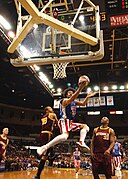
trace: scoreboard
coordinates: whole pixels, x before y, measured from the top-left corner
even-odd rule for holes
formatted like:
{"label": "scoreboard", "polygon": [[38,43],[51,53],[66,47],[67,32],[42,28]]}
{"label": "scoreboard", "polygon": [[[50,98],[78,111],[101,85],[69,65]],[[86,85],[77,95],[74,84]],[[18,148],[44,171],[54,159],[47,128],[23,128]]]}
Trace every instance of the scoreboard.
{"label": "scoreboard", "polygon": [[128,0],[105,0],[105,6],[106,12],[110,15],[116,15],[121,14],[128,13]]}
{"label": "scoreboard", "polygon": [[108,16],[109,20],[109,25],[112,27],[123,26],[121,25],[125,26],[128,25],[128,0],[105,0],[105,6],[106,12]]}

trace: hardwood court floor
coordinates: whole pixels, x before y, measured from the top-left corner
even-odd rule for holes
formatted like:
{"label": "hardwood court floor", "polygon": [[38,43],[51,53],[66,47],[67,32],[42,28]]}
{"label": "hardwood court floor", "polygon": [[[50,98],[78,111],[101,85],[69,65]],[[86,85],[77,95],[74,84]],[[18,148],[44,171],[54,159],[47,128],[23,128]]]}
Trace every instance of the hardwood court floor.
{"label": "hardwood court floor", "polygon": [[[59,169],[53,168],[55,169],[45,168],[41,175],[41,179],[75,179],[75,174],[73,169]],[[15,172],[0,172],[0,179],[31,179],[36,173],[36,171],[19,171]],[[78,179],[93,179],[93,177],[91,176],[85,175],[88,173],[84,170],[81,170]],[[128,171],[125,171],[124,170],[122,179],[128,179]],[[101,179],[105,179],[105,177],[101,176]],[[111,178],[116,179],[118,179],[115,176]]]}

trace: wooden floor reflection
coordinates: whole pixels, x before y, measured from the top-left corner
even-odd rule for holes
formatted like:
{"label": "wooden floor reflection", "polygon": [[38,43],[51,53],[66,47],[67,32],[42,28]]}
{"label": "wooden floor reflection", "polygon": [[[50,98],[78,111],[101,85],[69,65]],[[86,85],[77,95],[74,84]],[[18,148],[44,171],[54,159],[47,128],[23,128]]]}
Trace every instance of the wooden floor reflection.
{"label": "wooden floor reflection", "polygon": [[[48,168],[45,168],[41,175],[41,179],[70,179],[75,179],[75,174],[73,169],[58,169],[52,168],[54,169],[50,168],[52,169]],[[31,179],[36,173],[36,171],[19,171],[15,172],[0,172],[0,179]],[[78,178],[79,179],[85,179],[83,178],[89,179],[93,179],[93,178],[90,173],[91,172],[86,172],[85,170],[81,170],[79,175]],[[128,171],[123,171],[123,175],[122,179],[128,179]],[[101,176],[101,179],[105,179],[105,177],[103,176]],[[116,179],[116,177],[111,177],[114,179]]]}

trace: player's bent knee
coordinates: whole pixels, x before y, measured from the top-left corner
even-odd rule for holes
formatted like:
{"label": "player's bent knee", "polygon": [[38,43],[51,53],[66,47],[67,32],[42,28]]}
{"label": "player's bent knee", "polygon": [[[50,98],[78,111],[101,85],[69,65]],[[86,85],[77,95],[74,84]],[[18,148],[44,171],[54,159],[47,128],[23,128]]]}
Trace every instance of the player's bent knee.
{"label": "player's bent knee", "polygon": [[61,141],[63,141],[67,140],[69,135],[66,133],[62,134],[61,135]]}
{"label": "player's bent knee", "polygon": [[88,125],[86,125],[86,130],[88,133],[90,129]]}
{"label": "player's bent knee", "polygon": [[90,129],[88,125],[84,124],[83,123],[83,128],[86,129],[86,130],[88,133]]}

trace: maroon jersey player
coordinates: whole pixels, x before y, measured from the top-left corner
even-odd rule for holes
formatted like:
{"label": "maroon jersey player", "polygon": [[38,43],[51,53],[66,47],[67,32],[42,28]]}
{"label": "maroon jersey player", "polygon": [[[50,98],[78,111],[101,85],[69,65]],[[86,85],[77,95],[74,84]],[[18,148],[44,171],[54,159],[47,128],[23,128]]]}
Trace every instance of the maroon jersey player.
{"label": "maroon jersey player", "polygon": [[111,179],[112,174],[111,161],[111,153],[115,143],[115,134],[113,129],[109,127],[108,128],[109,120],[107,117],[103,117],[101,120],[101,126],[94,129],[92,138],[91,149],[92,166],[92,170],[94,178],[95,179],[99,179],[99,175],[100,173],[105,174],[106,178],[107,179]]}
{"label": "maroon jersey player", "polygon": [[[58,122],[57,117],[53,110],[50,106],[46,106],[44,110],[45,114],[41,120],[42,125],[42,129],[40,135],[40,137],[42,145],[44,145],[49,142],[53,134],[53,130],[55,125],[58,125]],[[36,176],[33,177],[33,179],[40,179],[40,176],[45,164],[45,162],[47,158],[48,151],[46,151],[44,155],[43,154],[39,164],[38,169]]]}
{"label": "maroon jersey player", "polygon": [[9,142],[9,139],[7,137],[9,131],[8,128],[4,128],[3,131],[3,132],[0,136],[0,162],[1,164],[1,160],[5,159],[6,152],[7,146]]}

